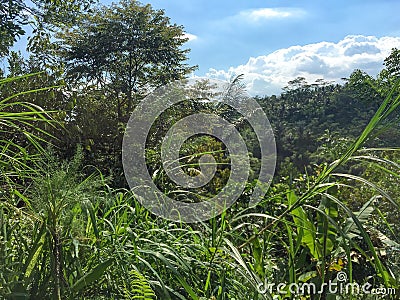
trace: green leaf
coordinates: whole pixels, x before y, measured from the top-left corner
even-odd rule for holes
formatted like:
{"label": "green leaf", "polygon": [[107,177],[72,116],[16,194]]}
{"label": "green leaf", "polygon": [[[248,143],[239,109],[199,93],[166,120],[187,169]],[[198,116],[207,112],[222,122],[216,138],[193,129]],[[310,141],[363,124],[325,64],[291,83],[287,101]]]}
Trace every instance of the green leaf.
{"label": "green leaf", "polygon": [[265,274],[264,270],[263,257],[263,250],[260,244],[258,237],[252,241],[253,247],[253,255],[255,262],[255,269],[258,274],[263,278]]}
{"label": "green leaf", "polygon": [[72,286],[71,285],[71,289],[74,293],[81,290],[95,281],[101,278],[101,277],[108,267],[113,263],[114,259],[110,259],[106,261],[99,264],[89,272],[87,273],[83,276]]}
{"label": "green leaf", "polygon": [[[291,211],[291,212],[295,225],[296,225],[298,234],[302,244],[307,246],[310,251],[310,253],[315,259],[319,259],[322,255],[322,248],[316,237],[316,229],[314,225],[308,217],[306,213],[302,207],[298,207]],[[288,195],[288,201],[290,205],[296,202],[297,198],[292,190]]]}

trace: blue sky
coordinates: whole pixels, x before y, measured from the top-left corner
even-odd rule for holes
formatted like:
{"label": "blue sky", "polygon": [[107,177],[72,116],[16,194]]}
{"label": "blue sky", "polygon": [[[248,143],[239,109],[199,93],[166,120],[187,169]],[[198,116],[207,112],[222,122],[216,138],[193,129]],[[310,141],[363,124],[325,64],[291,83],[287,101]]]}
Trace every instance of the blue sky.
{"label": "blue sky", "polygon": [[400,19],[398,15],[400,8],[400,1],[396,0],[389,1],[381,0],[374,1],[342,0],[329,1],[303,0],[290,1],[222,0],[151,0],[143,3],[149,3],[156,8],[163,8],[172,21],[183,25],[188,33],[196,35],[197,39],[188,44],[192,50],[191,55],[191,62],[199,65],[201,75],[210,68],[223,69],[229,66],[241,64],[251,57],[268,54],[278,49],[324,41],[337,42],[348,35],[400,36]]}
{"label": "blue sky", "polygon": [[392,47],[400,47],[400,1],[396,0],[298,0],[294,1],[276,0],[267,1],[255,0],[148,0],[141,3],[150,3],[154,8],[163,9],[173,22],[183,26],[192,39],[186,45],[191,48],[189,63],[198,65],[199,69],[194,75],[227,78],[243,72],[251,94],[267,94],[278,93],[285,83],[297,76],[304,76],[311,82],[319,77],[328,80],[338,80],[342,77],[348,77],[353,69],[360,68],[375,76],[382,67],[383,59],[389,54]]}

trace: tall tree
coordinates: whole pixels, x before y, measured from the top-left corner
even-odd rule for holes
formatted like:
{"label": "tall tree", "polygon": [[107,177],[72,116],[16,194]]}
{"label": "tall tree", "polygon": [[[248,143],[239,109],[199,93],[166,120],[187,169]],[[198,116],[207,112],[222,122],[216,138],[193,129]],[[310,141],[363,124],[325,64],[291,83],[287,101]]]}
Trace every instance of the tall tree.
{"label": "tall tree", "polygon": [[142,5],[138,2],[133,0],[124,0],[117,4],[113,4],[109,7],[104,6],[81,18],[78,25],[59,35],[62,50],[61,55],[65,62],[69,78],[84,84],[99,87],[115,100],[115,107],[119,122],[127,121],[126,117],[134,107],[138,100],[151,89],[164,84],[172,80],[180,79],[195,68],[184,63],[187,57],[188,50],[181,49],[186,40],[182,26],[171,24],[169,18],[165,16],[163,10],[155,10],[149,5]]}
{"label": "tall tree", "polygon": [[101,6],[86,14],[80,16],[76,26],[68,28],[56,36],[57,40],[59,65],[65,66],[67,86],[74,104],[66,126],[75,138],[75,143],[81,143],[88,152],[89,163],[98,166],[106,173],[111,169],[114,174],[121,172],[120,155],[122,138],[125,124],[136,105],[152,90],[171,81],[183,78],[195,68],[187,65],[185,61],[189,50],[182,47],[187,40],[182,26],[172,24],[163,10],[155,10],[149,5],[143,5],[133,0],[124,0],[110,6]]}

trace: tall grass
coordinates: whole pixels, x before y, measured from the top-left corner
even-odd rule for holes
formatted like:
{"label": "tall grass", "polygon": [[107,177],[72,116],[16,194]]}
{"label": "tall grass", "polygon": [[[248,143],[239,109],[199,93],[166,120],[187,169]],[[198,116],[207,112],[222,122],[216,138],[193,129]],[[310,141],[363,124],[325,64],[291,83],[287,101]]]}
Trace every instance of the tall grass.
{"label": "tall grass", "polygon": [[24,91],[16,93],[12,92],[12,84],[22,80],[39,74],[29,74],[29,75],[0,79],[0,165],[1,169],[0,178],[0,182],[4,184],[14,178],[20,179],[31,176],[37,169],[35,162],[39,152],[41,155],[46,153],[43,148],[43,143],[47,143],[51,137],[45,130],[41,129],[43,124],[51,126],[55,126],[49,111],[45,111],[40,107],[34,104],[23,101],[18,101],[20,96],[27,95],[56,88],[56,86]]}

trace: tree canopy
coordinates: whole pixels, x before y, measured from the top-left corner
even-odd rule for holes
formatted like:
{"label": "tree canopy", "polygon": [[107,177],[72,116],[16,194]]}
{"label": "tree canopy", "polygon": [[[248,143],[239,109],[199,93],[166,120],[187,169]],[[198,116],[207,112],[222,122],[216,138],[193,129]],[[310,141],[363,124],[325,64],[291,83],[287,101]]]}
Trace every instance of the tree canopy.
{"label": "tree canopy", "polygon": [[33,35],[29,36],[31,50],[34,51],[41,49],[39,43],[43,43],[45,37],[48,43],[50,36],[49,32],[53,31],[54,29],[67,24],[72,24],[79,13],[88,9],[96,0],[66,0],[62,1],[52,0],[36,0],[32,1],[12,0],[7,1],[0,1],[0,57],[4,56],[8,53],[9,49],[20,37],[26,33],[26,25],[30,25],[33,29]]}
{"label": "tree canopy", "polygon": [[171,24],[169,19],[162,10],[155,10],[149,5],[142,5],[135,1],[128,1],[124,0],[117,4],[113,4],[109,7],[104,6],[80,17],[77,25],[58,35],[61,50],[60,55],[65,64],[68,78],[79,81],[83,84],[101,87],[111,93],[117,101],[116,106],[119,120],[131,110],[139,99],[149,91],[172,80],[181,79],[195,68],[185,64],[189,49],[181,49],[186,40],[182,26]]}

